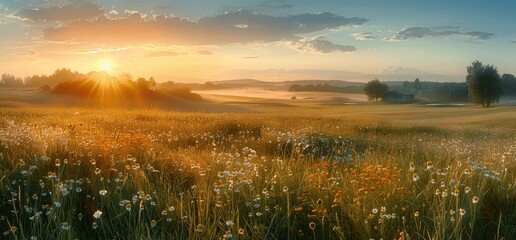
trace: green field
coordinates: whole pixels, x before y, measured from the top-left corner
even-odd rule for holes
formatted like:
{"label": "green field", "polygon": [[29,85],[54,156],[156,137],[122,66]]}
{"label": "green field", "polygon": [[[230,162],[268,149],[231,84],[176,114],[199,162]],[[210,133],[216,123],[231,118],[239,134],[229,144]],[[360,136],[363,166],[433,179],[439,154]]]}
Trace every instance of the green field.
{"label": "green field", "polygon": [[516,239],[516,109],[510,106],[482,109],[477,106],[439,107],[414,104],[406,105],[368,104],[346,105],[330,102],[281,100],[233,101],[233,107],[246,107],[249,113],[182,113],[153,109],[39,108],[0,108],[0,239],[297,239]]}

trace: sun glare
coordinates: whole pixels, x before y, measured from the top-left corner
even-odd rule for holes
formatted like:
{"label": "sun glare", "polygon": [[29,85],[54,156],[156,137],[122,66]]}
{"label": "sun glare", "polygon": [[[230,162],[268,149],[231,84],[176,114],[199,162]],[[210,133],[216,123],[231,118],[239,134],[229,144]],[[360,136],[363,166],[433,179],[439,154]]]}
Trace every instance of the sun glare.
{"label": "sun glare", "polygon": [[101,63],[101,69],[106,72],[108,72],[112,70],[112,64],[107,60],[103,60]]}

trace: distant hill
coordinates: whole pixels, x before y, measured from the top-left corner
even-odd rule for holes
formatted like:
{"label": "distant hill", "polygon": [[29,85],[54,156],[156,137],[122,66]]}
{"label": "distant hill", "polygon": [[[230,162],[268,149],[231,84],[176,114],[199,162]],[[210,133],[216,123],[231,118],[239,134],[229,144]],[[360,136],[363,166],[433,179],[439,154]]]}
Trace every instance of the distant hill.
{"label": "distant hill", "polygon": [[233,80],[213,81],[212,83],[217,86],[225,88],[247,88],[251,87],[262,88],[272,90],[287,90],[293,85],[329,85],[337,87],[359,87],[364,85],[364,83],[338,80],[295,80],[291,81],[271,82],[264,81],[253,79],[231,79]]}

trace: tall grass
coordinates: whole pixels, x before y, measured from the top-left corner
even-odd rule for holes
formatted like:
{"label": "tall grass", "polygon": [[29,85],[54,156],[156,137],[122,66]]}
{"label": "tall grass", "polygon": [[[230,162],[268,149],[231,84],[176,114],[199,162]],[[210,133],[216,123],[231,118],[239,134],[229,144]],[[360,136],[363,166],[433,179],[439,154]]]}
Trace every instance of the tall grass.
{"label": "tall grass", "polygon": [[516,199],[516,143],[510,132],[494,132],[487,128],[474,130],[431,125],[404,125],[386,120],[324,117],[288,117],[253,114],[218,114],[172,113],[157,110],[39,109],[2,109],[0,120],[0,235],[4,239],[323,239],[516,239]]}

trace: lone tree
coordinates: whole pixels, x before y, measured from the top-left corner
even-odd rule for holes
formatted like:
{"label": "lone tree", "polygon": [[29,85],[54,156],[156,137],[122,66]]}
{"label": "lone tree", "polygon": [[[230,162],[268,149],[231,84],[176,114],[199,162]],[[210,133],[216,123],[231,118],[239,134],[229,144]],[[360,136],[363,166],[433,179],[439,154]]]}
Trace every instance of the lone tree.
{"label": "lone tree", "polygon": [[364,91],[367,96],[368,96],[369,100],[373,100],[377,101],[388,93],[389,90],[387,84],[382,83],[377,79],[376,79],[369,81],[364,87]]}
{"label": "lone tree", "polygon": [[474,61],[471,65],[467,67],[467,72],[468,74],[466,78],[468,87],[468,93],[474,102],[480,104],[485,108],[490,107],[492,102],[498,102],[503,93],[501,79],[499,74],[497,68],[491,65],[484,65],[478,61]]}

